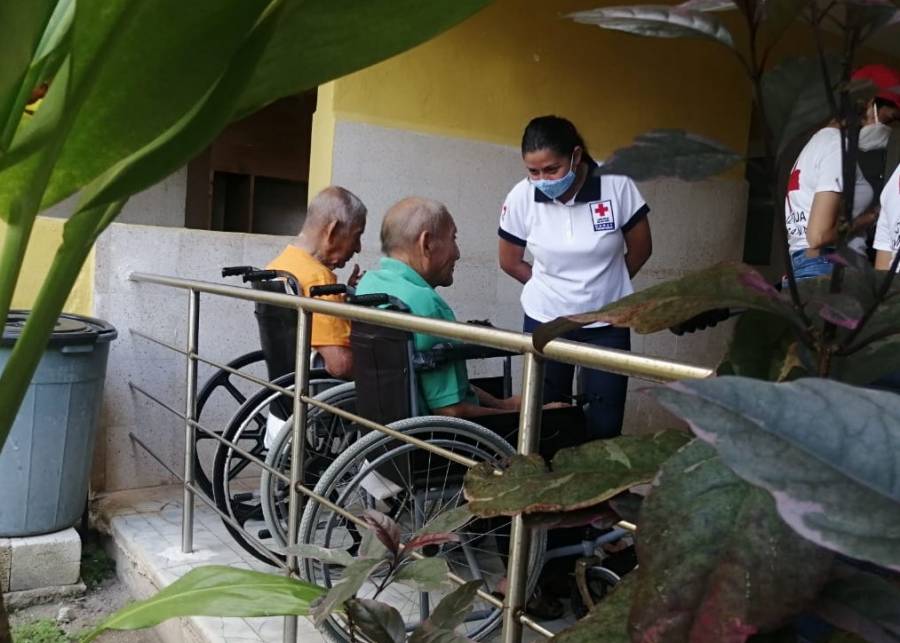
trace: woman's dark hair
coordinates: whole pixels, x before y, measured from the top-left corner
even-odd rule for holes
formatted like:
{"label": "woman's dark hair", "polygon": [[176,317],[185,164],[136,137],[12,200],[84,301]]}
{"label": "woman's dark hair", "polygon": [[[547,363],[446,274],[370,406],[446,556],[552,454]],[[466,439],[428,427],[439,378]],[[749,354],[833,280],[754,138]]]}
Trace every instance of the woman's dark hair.
{"label": "woman's dark hair", "polygon": [[899,105],[893,101],[879,97],[875,97],[874,102],[876,109],[880,109],[883,107],[887,107],[900,108],[900,105]]}
{"label": "woman's dark hair", "polygon": [[524,129],[521,147],[523,156],[530,152],[548,149],[561,156],[571,156],[575,147],[581,147],[583,159],[590,159],[586,145],[574,125],[567,119],[552,115],[533,118]]}

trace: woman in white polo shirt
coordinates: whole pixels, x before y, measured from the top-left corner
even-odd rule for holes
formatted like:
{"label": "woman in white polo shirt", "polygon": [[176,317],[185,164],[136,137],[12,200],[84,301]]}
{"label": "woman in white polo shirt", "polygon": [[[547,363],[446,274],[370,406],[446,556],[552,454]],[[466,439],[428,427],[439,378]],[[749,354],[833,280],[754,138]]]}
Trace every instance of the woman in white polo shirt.
{"label": "woman in white polo shirt", "polygon": [[886,271],[890,269],[892,262],[900,247],[900,166],[898,166],[890,177],[885,183],[880,198],[881,209],[878,221],[873,245],[876,251],[875,269]]}
{"label": "woman in white polo shirt", "polygon": [[[824,256],[833,251],[837,238],[838,223],[843,215],[843,181],[841,133],[838,121],[832,120],[814,134],[800,153],[791,171],[785,199],[785,216],[792,265],[796,279],[810,278],[831,273],[832,265]],[[876,87],[876,96],[867,103],[861,122],[859,137],[859,150],[864,151],[885,148],[891,133],[889,125],[900,118],[900,94],[896,88],[900,81],[900,73],[884,65],[867,65],[856,70],[851,77],[855,80],[869,80]],[[853,228],[856,233],[862,232],[874,223],[875,215],[871,208],[874,192],[857,165],[854,189],[853,214]],[[861,254],[865,254],[865,239],[857,236],[850,241],[849,246]]]}
{"label": "woman in white polo shirt", "polygon": [[[522,141],[522,154],[527,176],[510,191],[502,207],[499,228],[499,259],[502,270],[525,285],[520,299],[525,313],[524,332],[531,332],[540,324],[562,316],[596,310],[633,292],[631,280],[651,255],[651,234],[647,215],[649,209],[632,180],[625,176],[602,175],[572,122],[554,115],[534,118],[525,129]],[[589,369],[584,372],[584,390],[588,404],[587,414],[591,436],[596,439],[620,435],[627,387],[627,377]],[[630,351],[629,329],[597,324],[566,334],[567,339]],[[545,366],[544,402],[571,401],[574,366],[552,362]],[[533,257],[533,265],[525,260],[526,247]]]}

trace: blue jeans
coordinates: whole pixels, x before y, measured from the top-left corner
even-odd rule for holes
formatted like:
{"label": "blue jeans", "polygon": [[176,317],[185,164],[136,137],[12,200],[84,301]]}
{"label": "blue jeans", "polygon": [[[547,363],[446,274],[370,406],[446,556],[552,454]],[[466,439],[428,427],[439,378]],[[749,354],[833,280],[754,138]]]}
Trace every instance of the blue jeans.
{"label": "blue jeans", "polygon": [[[587,404],[586,414],[590,439],[612,438],[621,434],[628,380],[625,376],[592,369],[583,369],[583,386]],[[583,328],[566,333],[563,338],[607,348],[630,350],[630,331],[626,328],[608,326],[596,328]],[[545,365],[544,376],[544,402],[571,402],[574,366],[561,363],[548,361]],[[523,327],[524,332],[532,332],[541,323],[525,315]]]}
{"label": "blue jeans", "polygon": [[796,280],[810,278],[832,274],[833,265],[821,255],[827,254],[832,249],[822,249],[820,256],[814,257],[807,257],[804,250],[799,250],[791,253],[791,260]]}

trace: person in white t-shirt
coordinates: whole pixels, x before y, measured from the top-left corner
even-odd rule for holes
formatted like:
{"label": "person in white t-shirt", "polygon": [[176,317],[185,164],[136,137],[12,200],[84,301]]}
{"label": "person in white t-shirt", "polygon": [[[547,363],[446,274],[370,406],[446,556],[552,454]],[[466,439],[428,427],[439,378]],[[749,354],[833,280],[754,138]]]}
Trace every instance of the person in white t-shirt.
{"label": "person in white t-shirt", "polygon": [[[836,245],[838,224],[843,214],[843,180],[841,135],[838,121],[831,121],[812,136],[797,158],[790,175],[785,200],[785,214],[792,265],[796,279],[810,278],[830,273],[832,265],[825,257]],[[868,65],[857,70],[851,77],[856,80],[869,80],[876,86],[877,95],[867,103],[859,135],[859,150],[876,149],[879,145],[883,147],[890,135],[890,124],[898,119],[898,106],[900,99],[896,86],[900,83],[900,74],[885,65]],[[874,223],[876,214],[872,207],[874,192],[857,165],[852,214],[854,218],[853,231],[859,234]],[[851,248],[861,253],[865,253],[865,240],[857,235],[849,244]]]}
{"label": "person in white t-shirt", "polygon": [[[544,116],[533,119],[525,129],[522,141],[522,154],[527,176],[510,191],[502,207],[498,231],[500,267],[524,286],[520,300],[525,313],[524,332],[531,332],[540,324],[562,316],[594,311],[633,292],[631,280],[651,255],[652,245],[647,205],[630,177],[601,174],[573,123],[558,116]],[[620,435],[627,387],[627,377],[586,368],[583,383],[588,405],[587,416],[591,436],[596,439]],[[567,339],[630,351],[630,330],[596,323],[565,335]],[[545,367],[544,402],[571,401],[574,366],[550,362]],[[525,249],[532,254],[533,264],[525,260]]]}
{"label": "person in white t-shirt", "polygon": [[895,256],[900,248],[900,166],[898,166],[885,184],[880,197],[881,210],[876,229],[875,239],[873,245],[876,251],[875,269],[888,271]]}

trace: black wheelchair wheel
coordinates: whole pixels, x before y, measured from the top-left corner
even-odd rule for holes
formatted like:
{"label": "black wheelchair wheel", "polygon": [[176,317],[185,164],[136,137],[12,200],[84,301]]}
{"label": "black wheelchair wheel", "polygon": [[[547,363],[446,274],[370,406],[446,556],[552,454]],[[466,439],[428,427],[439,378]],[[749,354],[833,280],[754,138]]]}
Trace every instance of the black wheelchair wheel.
{"label": "black wheelchair wheel", "polygon": [[[220,443],[213,463],[212,478],[213,497],[217,508],[266,546],[265,553],[233,525],[223,519],[224,526],[238,544],[261,561],[271,564],[273,555],[268,546],[272,541],[271,533],[266,526],[260,501],[259,486],[262,469],[250,459],[228,446]],[[232,418],[221,436],[260,460],[265,461],[267,452],[265,441],[267,419],[272,411],[285,418],[285,410],[290,408],[291,398],[265,388],[250,397]],[[314,395],[343,382],[331,378],[324,370],[310,369],[310,392]],[[292,388],[294,375],[288,374],[274,380],[275,385]]]}
{"label": "black wheelchair wheel", "polygon": [[[204,423],[202,413],[210,399],[220,390],[227,394],[236,404],[239,409],[246,401],[246,396],[236,385],[232,378],[239,377],[224,369],[220,369],[205,382],[197,397],[197,417],[200,424],[211,429],[215,428]],[[211,479],[211,462],[207,464],[207,459],[201,455],[204,451],[200,445],[215,439],[202,431],[196,429],[195,434],[194,467],[195,483],[208,497],[213,498],[214,494]],[[240,370],[255,364],[264,362],[264,354],[260,349],[243,355],[227,363],[230,368]],[[222,431],[216,431],[220,436]]]}

